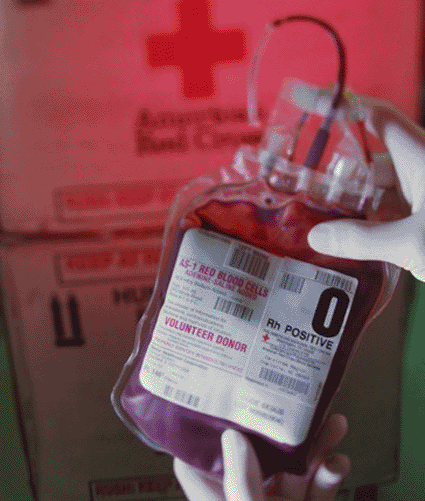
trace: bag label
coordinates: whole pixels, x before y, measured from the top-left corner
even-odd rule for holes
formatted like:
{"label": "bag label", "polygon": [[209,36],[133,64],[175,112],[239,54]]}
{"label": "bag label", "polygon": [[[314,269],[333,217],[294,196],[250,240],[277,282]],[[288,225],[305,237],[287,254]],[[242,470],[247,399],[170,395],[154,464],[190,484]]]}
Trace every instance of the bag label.
{"label": "bag label", "polygon": [[280,442],[295,445],[302,443],[305,438],[331,364],[341,338],[358,283],[357,279],[288,257],[280,258],[254,247],[223,235],[199,229],[192,229],[185,232],[162,308],[140,372],[140,383],[149,391],[167,400],[202,413],[232,421]]}

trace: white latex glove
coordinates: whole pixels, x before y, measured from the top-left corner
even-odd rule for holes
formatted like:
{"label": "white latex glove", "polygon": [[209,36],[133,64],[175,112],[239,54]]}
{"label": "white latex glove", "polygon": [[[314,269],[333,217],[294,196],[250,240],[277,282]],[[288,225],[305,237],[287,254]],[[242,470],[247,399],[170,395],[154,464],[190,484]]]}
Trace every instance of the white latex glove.
{"label": "white latex glove", "polygon": [[[318,224],[309,233],[308,240],[311,247],[320,253],[362,260],[378,260],[390,262],[409,271],[419,280],[425,282],[425,131],[387,103],[356,95],[358,113],[365,118],[367,129],[385,144],[391,156],[404,197],[411,207],[411,215],[397,221],[381,223],[367,221],[347,220]],[[303,104],[311,111],[313,106],[318,113],[324,114],[331,100],[324,92],[307,86],[298,92],[295,98],[299,105]]]}
{"label": "white latex glove", "polygon": [[310,454],[311,458],[306,474],[301,476],[286,473],[277,475],[263,485],[261,471],[255,451],[246,437],[242,434],[230,429],[224,432],[222,436],[222,443],[224,459],[225,475],[222,484],[208,478],[200,471],[190,466],[178,459],[174,459],[174,471],[189,501],[333,501],[344,478],[348,475],[350,468],[350,463],[347,457],[341,454],[331,457],[332,453],[344,437],[347,431],[347,421],[343,415],[333,415],[326,423],[317,441]]}

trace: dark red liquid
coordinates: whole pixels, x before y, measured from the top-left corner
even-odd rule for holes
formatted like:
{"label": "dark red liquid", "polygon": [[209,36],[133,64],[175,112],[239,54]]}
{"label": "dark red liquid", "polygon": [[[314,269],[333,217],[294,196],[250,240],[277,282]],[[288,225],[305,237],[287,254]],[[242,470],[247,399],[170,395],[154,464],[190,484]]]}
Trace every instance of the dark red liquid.
{"label": "dark red liquid", "polygon": [[[168,277],[164,277],[159,293],[157,302],[148,314],[143,327],[139,356],[120,396],[121,406],[141,433],[161,449],[204,471],[218,477],[223,474],[223,468],[220,438],[223,431],[230,427],[246,434],[250,439],[258,455],[265,478],[282,471],[289,471],[300,474],[306,470],[306,457],[313,439],[321,424],[325,413],[338,388],[352,350],[368,318],[380,296],[384,280],[383,265],[379,262],[345,260],[318,254],[308,246],[307,237],[309,230],[317,223],[342,216],[334,212],[325,212],[302,201],[291,200],[279,209],[260,208],[251,202],[227,202],[211,201],[190,214],[182,222],[183,227],[176,239],[176,246],[169,264]],[[179,247],[185,231],[192,227],[198,227],[228,235],[279,256],[288,256],[339,272],[357,278],[359,282],[347,323],[315,413],[309,433],[304,443],[296,447],[278,443],[226,420],[209,416],[169,402],[146,391],[139,382],[139,374],[143,357],[149,343],[163,301]]]}

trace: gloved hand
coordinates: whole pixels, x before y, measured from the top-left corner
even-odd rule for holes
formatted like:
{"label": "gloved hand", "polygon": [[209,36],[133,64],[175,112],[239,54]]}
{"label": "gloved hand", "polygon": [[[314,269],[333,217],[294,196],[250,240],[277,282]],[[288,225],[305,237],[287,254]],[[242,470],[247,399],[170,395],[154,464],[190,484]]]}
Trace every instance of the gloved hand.
{"label": "gloved hand", "polygon": [[[368,130],[385,144],[391,156],[403,195],[411,208],[411,215],[396,221],[379,223],[367,221],[343,220],[318,224],[309,233],[308,240],[311,247],[320,253],[362,260],[377,260],[390,262],[410,271],[418,280],[425,281],[425,131],[387,103],[356,95],[357,105],[357,113],[363,116]],[[326,106],[330,101],[323,91],[306,87],[297,99],[305,101],[311,109],[312,104],[324,115]]]}
{"label": "gloved hand", "polygon": [[174,471],[189,501],[333,501],[344,478],[348,475],[350,468],[349,458],[341,454],[331,456],[335,449],[343,439],[347,431],[347,422],[345,417],[341,415],[332,415],[326,422],[317,440],[310,453],[307,472],[301,476],[285,473],[276,475],[263,484],[261,472],[257,457],[251,444],[243,434],[229,429],[222,434],[222,442],[225,472],[223,484],[215,482],[208,478],[200,471],[186,464],[178,459],[174,459]]}

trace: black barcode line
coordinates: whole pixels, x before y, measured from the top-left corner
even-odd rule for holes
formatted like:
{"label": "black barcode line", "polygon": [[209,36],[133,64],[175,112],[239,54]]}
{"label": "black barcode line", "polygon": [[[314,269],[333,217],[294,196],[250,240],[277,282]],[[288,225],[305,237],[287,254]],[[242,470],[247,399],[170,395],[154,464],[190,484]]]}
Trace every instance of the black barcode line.
{"label": "black barcode line", "polygon": [[273,370],[262,367],[259,374],[260,378],[288,389],[294,391],[298,393],[307,394],[309,388],[309,384],[304,381],[291,377]]}
{"label": "black barcode line", "polygon": [[199,406],[200,401],[200,397],[193,394],[190,394],[185,391],[177,389],[174,396],[174,400],[186,405],[189,405],[196,408]]}
{"label": "black barcode line", "polygon": [[163,394],[164,392],[164,396],[171,397],[173,392],[173,387],[169,385],[166,385]]}
{"label": "black barcode line", "polygon": [[270,264],[269,260],[267,256],[255,250],[244,247],[239,247],[234,250],[229,263],[229,266],[261,279],[264,280],[267,274]]}
{"label": "black barcode line", "polygon": [[354,285],[353,281],[331,273],[325,272],[321,270],[317,270],[314,280],[325,285],[342,289],[347,292],[351,292]]}
{"label": "black barcode line", "polygon": [[251,412],[271,421],[276,422],[280,424],[284,424],[284,420],[282,419],[269,414],[261,411],[257,409],[251,408],[250,410]]}
{"label": "black barcode line", "polygon": [[254,310],[244,305],[225,299],[220,296],[218,296],[214,305],[213,309],[233,316],[243,320],[250,321],[252,317]]}
{"label": "black barcode line", "polygon": [[284,273],[281,281],[280,288],[296,293],[301,293],[305,282],[305,278],[295,275],[288,273]]}

